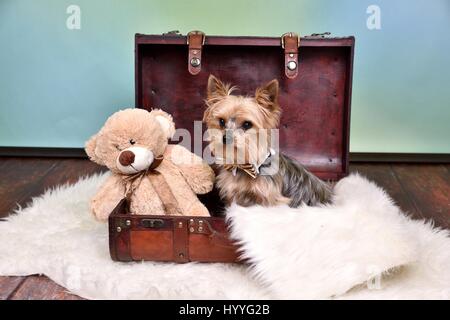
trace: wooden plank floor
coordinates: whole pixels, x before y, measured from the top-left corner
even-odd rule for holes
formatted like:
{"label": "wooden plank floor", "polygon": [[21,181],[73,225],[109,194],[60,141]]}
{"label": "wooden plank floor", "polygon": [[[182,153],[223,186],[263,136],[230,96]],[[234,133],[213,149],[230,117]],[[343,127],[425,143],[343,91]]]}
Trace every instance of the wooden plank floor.
{"label": "wooden plank floor", "polygon": [[[415,218],[422,219],[432,219],[437,226],[450,229],[450,165],[438,164],[429,165],[405,164],[363,164],[359,163],[350,165],[351,172],[359,172],[386,189],[391,196],[401,208]],[[40,195],[47,189],[60,184],[73,183],[81,176],[88,175],[106,170],[89,161],[82,159],[74,159],[0,158],[0,219],[7,216],[18,205],[25,206],[32,197]],[[0,300],[11,299],[81,299],[69,293],[46,277],[37,275],[28,277],[0,277]]]}

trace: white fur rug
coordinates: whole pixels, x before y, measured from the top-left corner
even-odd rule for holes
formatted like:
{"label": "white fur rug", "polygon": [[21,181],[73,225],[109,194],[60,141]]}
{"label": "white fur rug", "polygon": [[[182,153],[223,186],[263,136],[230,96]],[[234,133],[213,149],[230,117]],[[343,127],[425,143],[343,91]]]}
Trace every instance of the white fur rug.
{"label": "white fur rug", "polygon": [[109,260],[107,226],[94,220],[88,212],[87,205],[89,198],[106,176],[102,175],[82,179],[75,185],[58,187],[33,200],[29,207],[20,209],[5,222],[0,222],[0,276],[44,274],[70,291],[83,297],[95,299],[250,299],[279,298],[402,299],[450,299],[450,240],[448,231],[433,229],[429,223],[410,220],[402,214],[381,189],[359,176],[350,176],[337,183],[334,204],[320,208],[303,207],[298,209],[280,207],[267,209],[258,207],[250,208],[232,207],[228,214],[235,238],[242,243],[245,255],[254,263],[252,268],[231,264],[181,264],[144,262],[140,263],[119,263]]}

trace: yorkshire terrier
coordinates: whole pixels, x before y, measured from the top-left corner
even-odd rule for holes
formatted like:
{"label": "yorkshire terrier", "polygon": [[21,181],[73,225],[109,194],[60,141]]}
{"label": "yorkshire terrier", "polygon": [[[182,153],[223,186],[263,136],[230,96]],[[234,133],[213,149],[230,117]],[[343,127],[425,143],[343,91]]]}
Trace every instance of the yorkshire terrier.
{"label": "yorkshire terrier", "polygon": [[312,206],[330,201],[331,189],[329,185],[315,176],[293,159],[273,149],[273,141],[280,121],[281,109],[278,103],[279,83],[275,79],[256,89],[254,97],[235,95],[231,95],[236,88],[222,82],[211,74],[208,80],[206,106],[203,119],[207,126],[210,152],[215,156],[219,171],[216,181],[220,196],[224,201],[226,205],[230,205],[233,201],[242,206],[259,205],[266,206],[274,206],[287,203],[290,207],[297,207],[303,203]]}

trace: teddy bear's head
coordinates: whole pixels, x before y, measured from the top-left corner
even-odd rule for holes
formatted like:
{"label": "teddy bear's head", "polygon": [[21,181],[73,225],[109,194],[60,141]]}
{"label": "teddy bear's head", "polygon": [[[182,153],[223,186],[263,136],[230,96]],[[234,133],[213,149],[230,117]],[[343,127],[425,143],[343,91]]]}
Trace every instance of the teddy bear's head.
{"label": "teddy bear's head", "polygon": [[155,109],[150,112],[142,109],[126,109],[117,112],[110,117],[100,131],[87,141],[85,147],[86,152],[90,159],[98,164],[107,166],[110,170],[116,173],[129,174],[133,174],[149,168],[155,158],[163,154],[168,144],[168,140],[174,135],[175,131],[174,123],[171,116],[167,113],[159,109]]}

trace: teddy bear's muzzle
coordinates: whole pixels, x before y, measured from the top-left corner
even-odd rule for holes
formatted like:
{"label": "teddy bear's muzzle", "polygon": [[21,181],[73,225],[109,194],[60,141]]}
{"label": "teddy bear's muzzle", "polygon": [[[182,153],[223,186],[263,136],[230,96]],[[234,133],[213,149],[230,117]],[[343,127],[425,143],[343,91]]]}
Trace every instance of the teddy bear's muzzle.
{"label": "teddy bear's muzzle", "polygon": [[154,156],[151,151],[143,147],[134,146],[123,150],[122,150],[117,158],[116,163],[118,169],[121,173],[126,174],[132,174],[148,169],[154,160]]}

